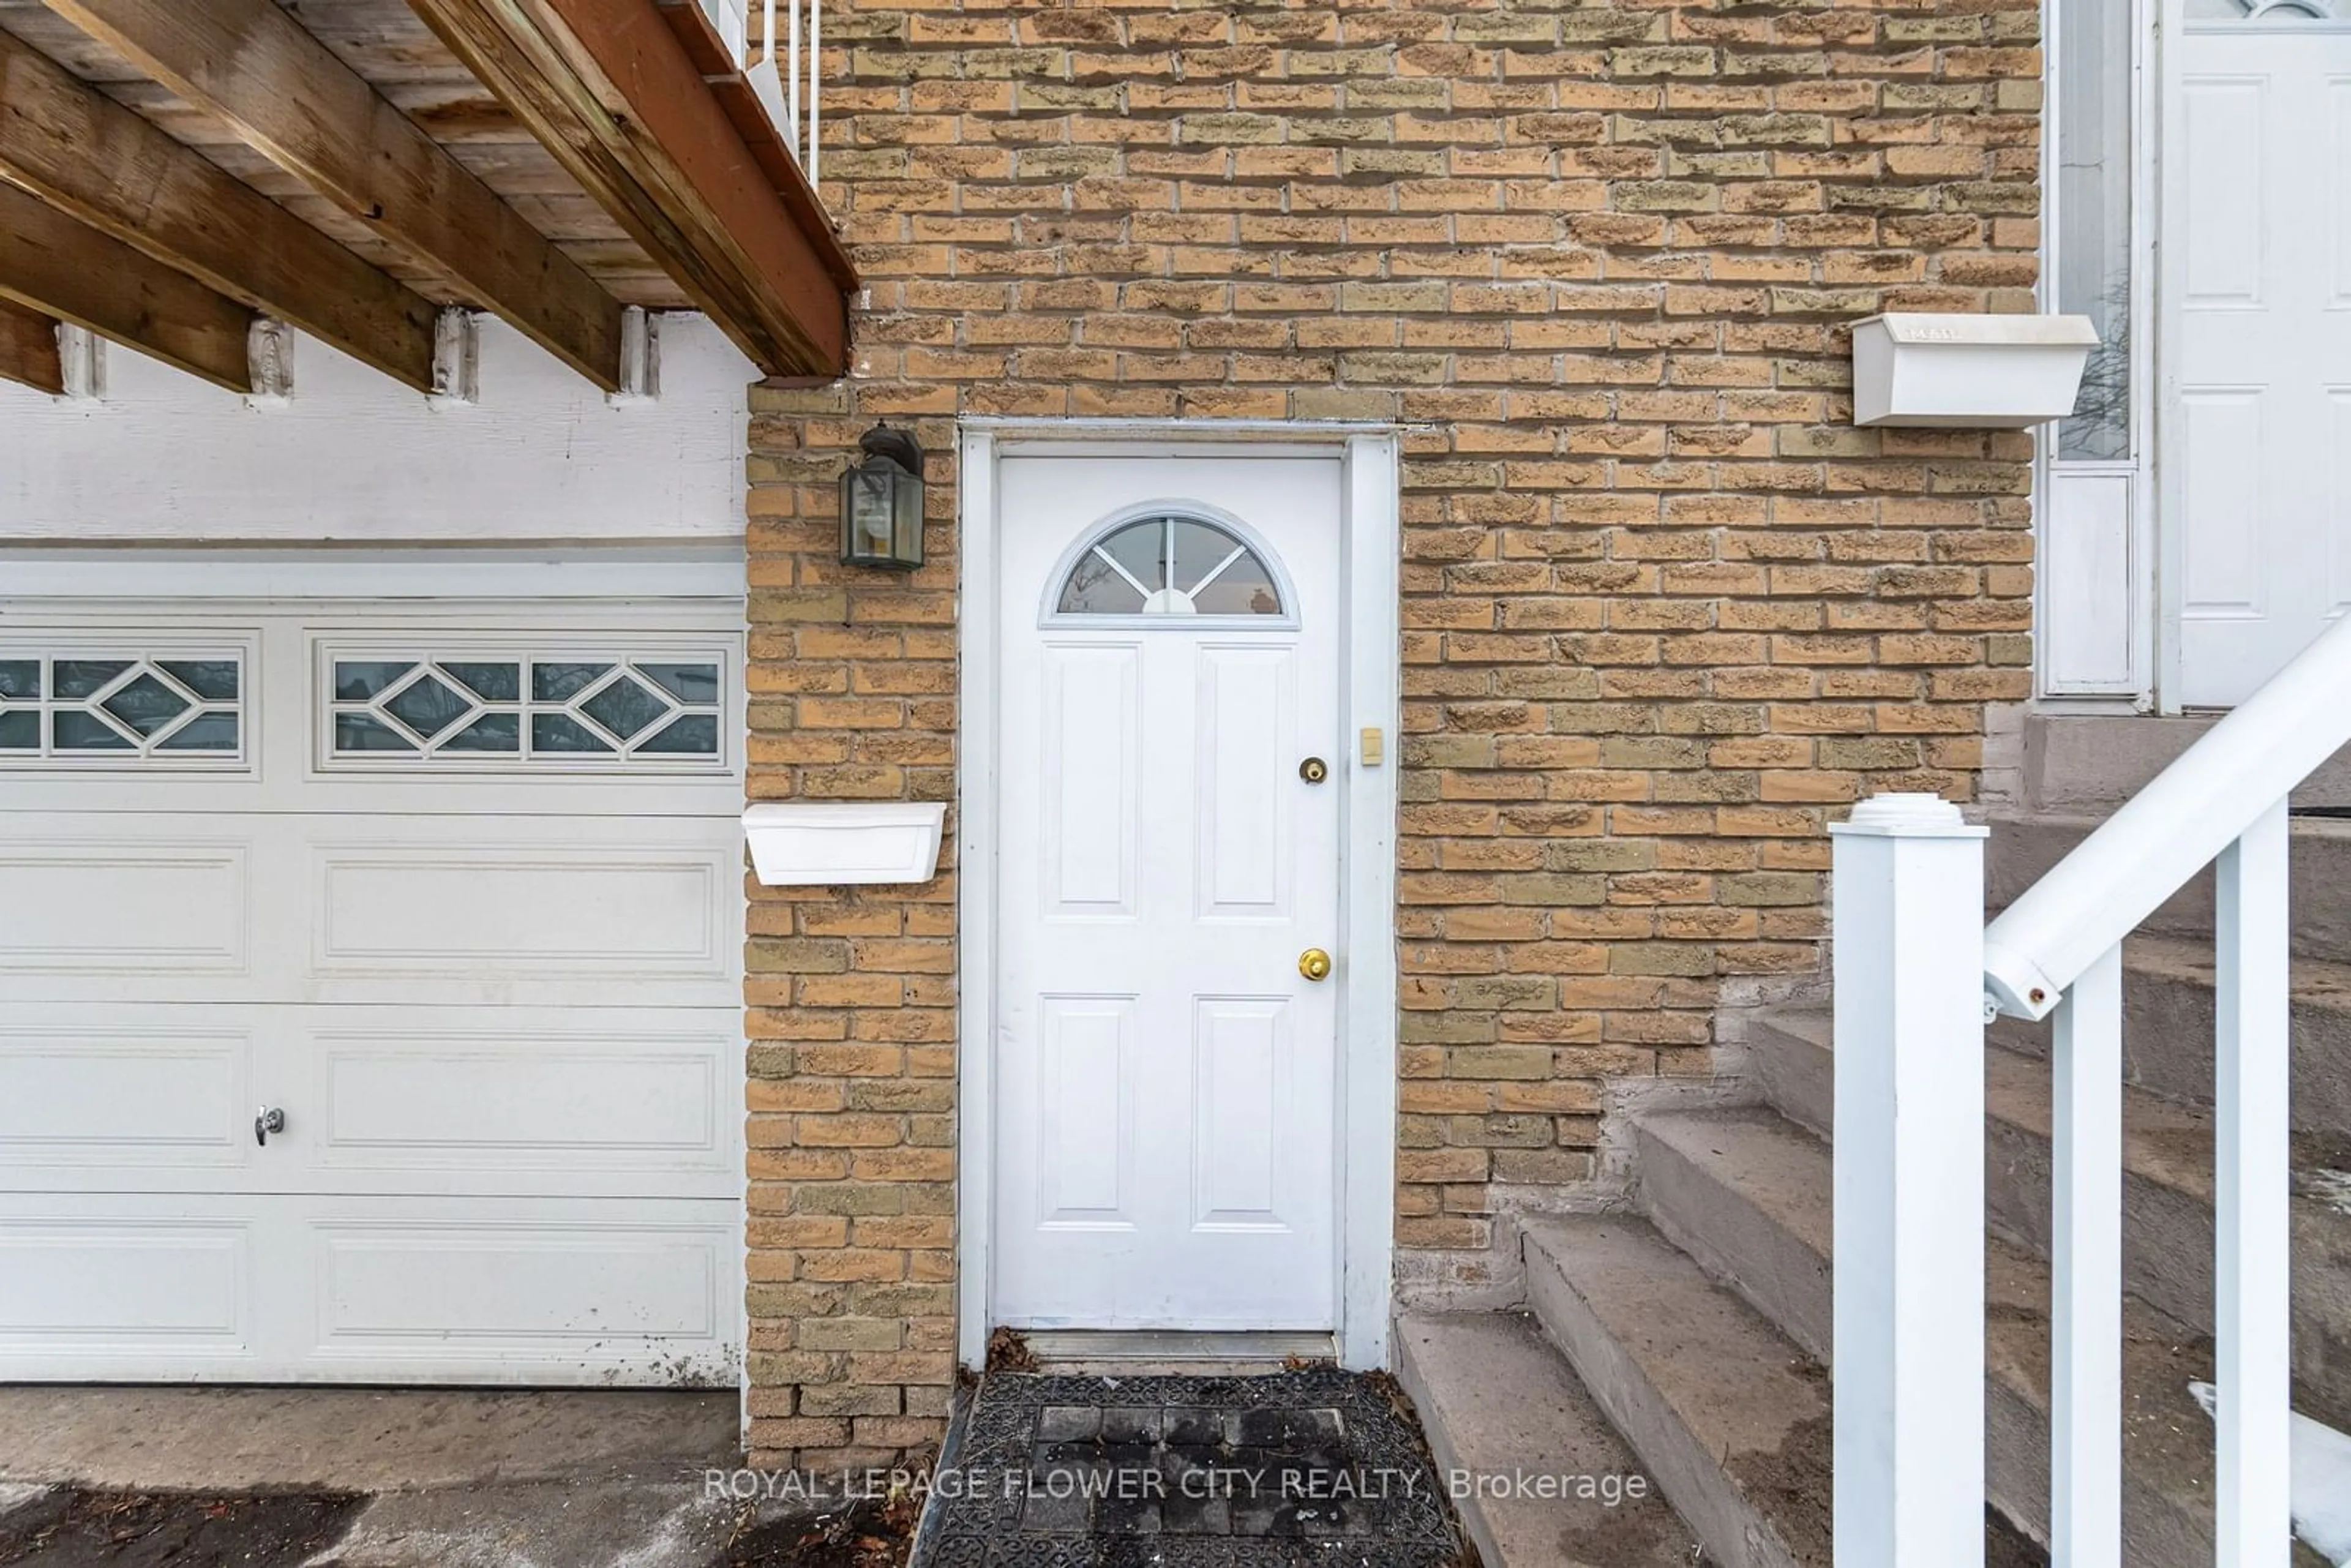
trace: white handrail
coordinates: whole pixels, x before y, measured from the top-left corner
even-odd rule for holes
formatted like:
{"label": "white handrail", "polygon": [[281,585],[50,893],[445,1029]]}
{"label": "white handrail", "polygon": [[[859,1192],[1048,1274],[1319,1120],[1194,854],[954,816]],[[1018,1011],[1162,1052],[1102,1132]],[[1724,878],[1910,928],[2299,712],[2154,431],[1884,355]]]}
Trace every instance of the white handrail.
{"label": "white handrail", "polygon": [[[1985,1228],[1982,1030],[1995,1011],[2055,1019],[2051,1053],[2050,1545],[2059,1568],[2123,1568],[2124,937],[2208,863],[2214,873],[2212,1299],[2215,1560],[2223,1568],[2284,1562],[2292,1507],[2291,926],[2289,797],[2351,737],[2351,625],[2338,623],[2180,757],[1991,924],[1982,925],[1981,850],[1953,808],[1924,796],[1864,800],[1834,833],[1835,1554],[1876,1568],[1948,1568],[1983,1562],[1969,1508],[1982,1501],[1983,1404],[1958,1382],[1981,1375],[1982,1281],[1959,1267],[1980,1258]],[[1980,978],[1985,1011],[1968,1006]]]}
{"label": "white handrail", "polygon": [[2216,725],[1991,924],[1985,933],[1984,978],[1987,1006],[2014,1017],[2039,1019],[2053,1009],[2068,987],[2338,749],[2351,743],[2351,617],[2324,633],[2250,699]]}

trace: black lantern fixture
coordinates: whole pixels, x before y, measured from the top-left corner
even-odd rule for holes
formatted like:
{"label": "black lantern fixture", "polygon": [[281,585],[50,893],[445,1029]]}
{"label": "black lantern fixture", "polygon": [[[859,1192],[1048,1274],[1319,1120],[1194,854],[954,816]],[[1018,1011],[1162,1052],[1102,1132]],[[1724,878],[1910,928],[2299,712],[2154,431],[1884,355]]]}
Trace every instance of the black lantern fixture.
{"label": "black lantern fixture", "polygon": [[841,476],[841,561],[846,565],[911,570],[923,564],[924,485],[922,451],[911,434],[879,424],[861,438],[862,459]]}

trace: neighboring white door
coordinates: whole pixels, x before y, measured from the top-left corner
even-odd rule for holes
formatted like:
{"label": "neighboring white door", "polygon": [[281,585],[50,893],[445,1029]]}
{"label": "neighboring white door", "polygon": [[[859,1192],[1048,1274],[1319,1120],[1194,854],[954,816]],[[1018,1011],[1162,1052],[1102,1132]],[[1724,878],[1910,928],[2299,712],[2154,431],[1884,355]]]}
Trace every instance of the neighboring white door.
{"label": "neighboring white door", "polygon": [[2315,19],[2296,4],[2270,5],[2248,17],[2236,0],[2192,0],[2180,51],[2180,121],[2164,156],[2178,162],[2182,246],[2165,277],[2177,295],[2176,413],[2170,447],[2158,457],[2179,466],[2170,483],[2180,567],[2180,703],[2189,706],[2230,706],[2246,698],[2351,604],[2351,26]]}
{"label": "neighboring white door", "polygon": [[732,1385],[741,1362],[740,604],[480,604],[355,601],[164,605],[17,602],[0,622],[0,1378]]}
{"label": "neighboring white door", "polygon": [[1026,1327],[1322,1330],[1338,1319],[1336,983],[1301,973],[1306,949],[1335,951],[1339,917],[1340,464],[1333,458],[1269,456],[1006,456],[999,467],[1001,659],[997,841],[999,897],[993,1321]]}

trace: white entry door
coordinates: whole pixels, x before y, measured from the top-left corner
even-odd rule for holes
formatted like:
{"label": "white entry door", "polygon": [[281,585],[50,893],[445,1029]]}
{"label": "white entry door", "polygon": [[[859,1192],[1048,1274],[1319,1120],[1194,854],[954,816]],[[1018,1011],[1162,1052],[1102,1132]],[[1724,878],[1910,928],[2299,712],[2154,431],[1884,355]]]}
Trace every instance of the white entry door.
{"label": "white entry door", "polygon": [[2322,21],[2295,0],[2243,10],[2238,0],[2194,0],[2182,42],[2181,124],[2165,156],[2180,162],[2184,246],[2168,276],[2179,292],[2177,437],[2162,458],[2180,465],[2168,486],[2180,532],[2181,700],[2187,706],[2230,706],[2246,698],[2351,604],[2351,20]]}
{"label": "white entry door", "polygon": [[1007,457],[1001,464],[999,817],[994,1322],[1028,1327],[1323,1330],[1337,1324],[1336,979],[1309,977],[1308,950],[1339,953],[1340,465],[1334,458],[1275,456]]}
{"label": "white entry door", "polygon": [[0,613],[0,1379],[733,1385],[741,1364],[740,602],[505,602],[348,600],[147,603],[21,601]]}

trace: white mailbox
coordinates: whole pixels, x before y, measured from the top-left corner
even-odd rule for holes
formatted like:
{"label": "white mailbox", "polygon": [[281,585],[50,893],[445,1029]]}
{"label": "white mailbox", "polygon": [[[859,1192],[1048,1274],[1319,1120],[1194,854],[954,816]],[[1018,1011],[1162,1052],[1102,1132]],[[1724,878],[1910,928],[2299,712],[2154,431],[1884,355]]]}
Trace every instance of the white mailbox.
{"label": "white mailbox", "polygon": [[746,809],[742,819],[757,876],[766,885],[825,885],[852,883],[920,883],[936,874],[946,805],[927,802],[759,802]]}
{"label": "white mailbox", "polygon": [[1853,327],[1855,424],[1865,426],[2021,429],[2063,417],[2073,411],[2088,355],[2099,341],[2090,319],[2085,316],[1888,313],[1863,319]]}

